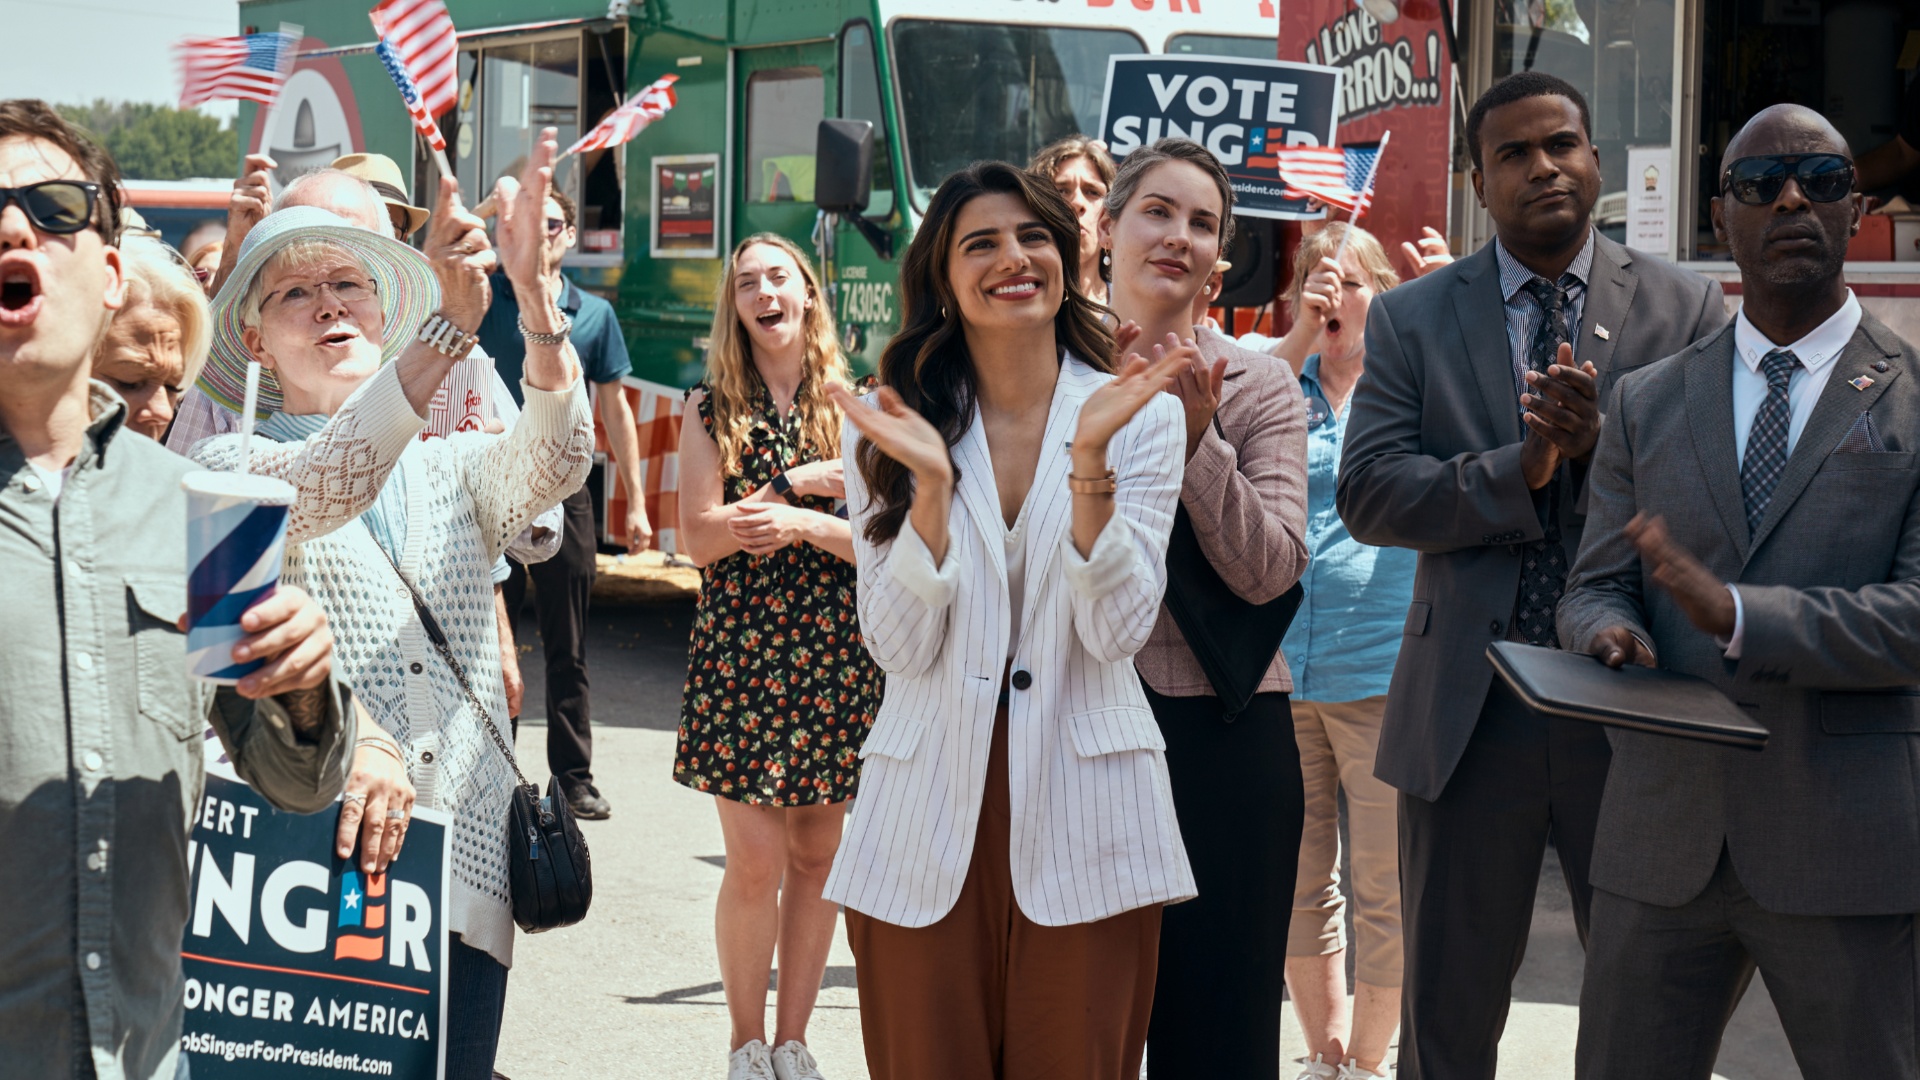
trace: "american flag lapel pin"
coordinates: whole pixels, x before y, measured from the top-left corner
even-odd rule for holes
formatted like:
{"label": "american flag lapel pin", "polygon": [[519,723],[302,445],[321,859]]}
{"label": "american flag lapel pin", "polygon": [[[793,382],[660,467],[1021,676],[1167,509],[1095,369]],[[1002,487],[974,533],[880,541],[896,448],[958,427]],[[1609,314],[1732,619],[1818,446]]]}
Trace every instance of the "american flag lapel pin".
{"label": "american flag lapel pin", "polygon": [[1610,331],[1602,325],[1596,324],[1594,330],[1595,336],[1604,341],[1610,339]]}
{"label": "american flag lapel pin", "polygon": [[1874,384],[1875,380],[1868,376],[1862,375],[1848,381],[1858,391],[1864,391]]}

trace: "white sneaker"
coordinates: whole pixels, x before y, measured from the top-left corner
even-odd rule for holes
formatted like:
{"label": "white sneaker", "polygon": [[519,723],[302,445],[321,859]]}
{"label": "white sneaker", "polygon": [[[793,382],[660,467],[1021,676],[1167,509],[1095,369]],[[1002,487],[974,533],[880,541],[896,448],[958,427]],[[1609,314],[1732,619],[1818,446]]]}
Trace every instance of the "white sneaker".
{"label": "white sneaker", "polygon": [[1295,1063],[1301,1065],[1302,1069],[1295,1080],[1341,1080],[1341,1070],[1334,1065],[1328,1064],[1323,1060],[1324,1055],[1316,1053],[1311,1060],[1305,1058],[1295,1059]]}
{"label": "white sneaker", "polygon": [[777,1080],[770,1051],[766,1042],[756,1039],[747,1042],[730,1054],[728,1064],[728,1080]]}
{"label": "white sneaker", "polygon": [[825,1080],[808,1048],[797,1040],[790,1040],[771,1051],[772,1069],[776,1080]]}
{"label": "white sneaker", "polygon": [[1339,1067],[1336,1080],[1386,1080],[1391,1075],[1386,1072],[1376,1072],[1358,1066],[1355,1059],[1350,1058]]}

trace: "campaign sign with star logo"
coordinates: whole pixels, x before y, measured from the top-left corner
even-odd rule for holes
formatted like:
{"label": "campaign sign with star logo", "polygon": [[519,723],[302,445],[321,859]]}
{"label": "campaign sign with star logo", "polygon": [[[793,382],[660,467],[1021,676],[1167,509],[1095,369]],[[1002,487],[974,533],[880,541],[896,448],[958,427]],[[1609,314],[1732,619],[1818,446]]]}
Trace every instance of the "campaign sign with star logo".
{"label": "campaign sign with star logo", "polygon": [[210,769],[189,844],[192,914],[184,939],[185,1017],[182,1040],[195,1079],[385,1075],[434,1079],[443,1075],[446,971],[447,815],[415,806],[400,858],[378,875],[333,854],[339,804],[314,815],[283,814],[217,764]]}
{"label": "campaign sign with star logo", "polygon": [[1116,161],[1167,136],[1180,136],[1204,145],[1223,165],[1235,194],[1234,215],[1282,219],[1319,218],[1324,213],[1280,175],[1281,150],[1309,147],[1334,148],[1343,73],[1339,68],[1298,62],[1210,56],[1113,54],[1109,59],[1100,133]]}

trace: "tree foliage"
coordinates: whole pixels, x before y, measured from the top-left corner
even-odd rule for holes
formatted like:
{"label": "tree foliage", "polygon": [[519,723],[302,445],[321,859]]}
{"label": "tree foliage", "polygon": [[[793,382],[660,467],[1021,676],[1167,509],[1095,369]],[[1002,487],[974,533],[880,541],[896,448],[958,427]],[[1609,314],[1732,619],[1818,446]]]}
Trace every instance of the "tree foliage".
{"label": "tree foliage", "polygon": [[173,180],[232,176],[239,161],[238,136],[231,122],[224,123],[200,112],[151,103],[112,102],[100,98],[89,105],[65,105],[56,107],[68,120],[88,130],[113,155],[126,179]]}

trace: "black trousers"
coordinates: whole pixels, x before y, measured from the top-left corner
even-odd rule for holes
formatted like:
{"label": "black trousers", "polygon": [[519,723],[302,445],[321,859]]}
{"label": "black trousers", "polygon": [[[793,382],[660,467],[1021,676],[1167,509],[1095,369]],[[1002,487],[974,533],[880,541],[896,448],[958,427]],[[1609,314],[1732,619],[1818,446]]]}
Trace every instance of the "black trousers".
{"label": "black trousers", "polygon": [[1404,794],[1400,798],[1400,841],[1405,969],[1398,1064],[1400,1080],[1494,1080],[1498,1045],[1508,1015],[1512,981],[1523,961],[1546,844],[1552,841],[1562,863],[1580,941],[1586,944],[1593,891],[1588,881],[1598,808],[1612,751],[1600,726],[1534,714],[1495,678],[1467,748],[1439,799],[1431,802]]}
{"label": "black trousers", "polygon": [[1286,945],[1305,810],[1303,784],[1287,694],[1259,693],[1232,723],[1225,722],[1217,697],[1164,697],[1148,689],[1147,697],[1166,740],[1173,801],[1198,888],[1198,899],[1164,907],[1153,1009],[1148,1035],[1147,1068],[1151,1079],[1278,1077]]}
{"label": "black trousers", "polygon": [[548,763],[551,774],[562,779],[563,790],[591,781],[592,748],[586,646],[588,610],[595,575],[596,529],[590,494],[584,487],[564,501],[564,534],[559,550],[550,560],[528,566],[509,560],[512,572],[504,588],[507,611],[516,628],[516,641],[522,640],[518,631],[519,616],[530,577],[534,583],[536,616],[544,649]]}
{"label": "black trousers", "polygon": [[1724,1031],[1756,968],[1762,972],[1801,1074],[1808,1080],[1850,1080],[1865,1077],[1910,1078],[1920,1074],[1915,922],[1913,914],[1833,917],[1776,914],[1765,910],[1746,892],[1724,850],[1715,874],[1701,895],[1678,907],[1660,907],[1601,890],[1594,892],[1592,932],[1581,998],[1576,1076],[1588,1080],[1709,1080]]}

